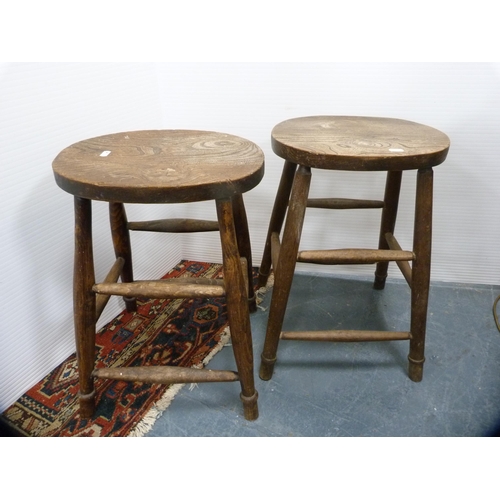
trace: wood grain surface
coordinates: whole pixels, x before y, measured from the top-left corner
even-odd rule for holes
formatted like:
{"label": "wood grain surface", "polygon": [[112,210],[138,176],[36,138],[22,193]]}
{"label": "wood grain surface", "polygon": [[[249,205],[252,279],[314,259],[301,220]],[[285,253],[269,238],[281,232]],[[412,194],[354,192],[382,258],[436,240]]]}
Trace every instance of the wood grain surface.
{"label": "wood grain surface", "polygon": [[447,135],[431,127],[404,120],[388,118],[341,116],[313,116],[287,120],[276,125],[272,131],[272,150],[279,156],[291,162],[311,167],[339,170],[403,170],[425,168],[441,164],[446,158],[450,144]]}
{"label": "wood grain surface", "polygon": [[264,156],[260,148],[250,141],[236,136],[214,132],[183,130],[148,130],[120,133],[93,138],[76,143],[63,150],[53,161],[53,169],[57,184],[64,190],[82,198],[133,203],[177,203],[230,197],[237,193],[245,192],[256,186],[264,175]]}

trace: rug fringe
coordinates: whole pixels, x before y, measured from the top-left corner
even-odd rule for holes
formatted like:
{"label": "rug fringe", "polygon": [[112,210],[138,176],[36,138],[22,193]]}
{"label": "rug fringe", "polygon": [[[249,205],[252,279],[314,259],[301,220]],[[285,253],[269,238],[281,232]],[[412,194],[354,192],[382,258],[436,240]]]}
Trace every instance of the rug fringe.
{"label": "rug fringe", "polygon": [[[169,406],[174,398],[178,393],[186,384],[172,384],[163,395],[150,409],[146,414],[129,433],[127,437],[144,437],[146,433],[152,429],[156,421]],[[228,325],[222,332],[220,341],[217,345],[204,359],[201,363],[193,366],[193,368],[198,368],[200,369],[207,365],[213,358],[224,346],[230,340],[230,330]]]}
{"label": "rug fringe", "polygon": [[267,310],[268,309],[260,305],[264,299],[267,292],[273,287],[274,283],[274,274],[272,271],[268,278],[267,282],[265,286],[260,288],[255,292],[256,296],[256,299],[257,307],[263,311]]}

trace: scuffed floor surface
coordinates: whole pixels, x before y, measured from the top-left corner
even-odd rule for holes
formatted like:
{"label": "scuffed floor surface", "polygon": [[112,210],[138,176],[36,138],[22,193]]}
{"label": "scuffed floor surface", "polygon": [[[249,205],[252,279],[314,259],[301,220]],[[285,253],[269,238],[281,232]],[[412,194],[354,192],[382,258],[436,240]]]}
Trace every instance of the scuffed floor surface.
{"label": "scuffed floor surface", "polygon": [[[273,379],[267,382],[258,379],[258,370],[269,310],[259,310],[251,316],[254,344],[256,384],[259,395],[259,419],[250,423],[243,418],[238,383],[221,383],[201,384],[194,388],[184,387],[146,436],[157,436],[395,436],[489,436],[497,434],[500,423],[500,333],[496,328],[492,313],[492,306],[500,287],[434,283],[431,289],[427,332],[426,357],[423,382],[413,383],[407,376],[408,341],[345,344],[284,341],[280,343]],[[373,290],[371,280],[299,273],[295,276],[284,326],[287,330],[339,329],[408,330],[410,293],[405,281],[389,279],[384,291]],[[232,351],[229,345],[211,361],[208,369],[235,369]],[[262,306],[268,308],[272,292],[268,292]]]}

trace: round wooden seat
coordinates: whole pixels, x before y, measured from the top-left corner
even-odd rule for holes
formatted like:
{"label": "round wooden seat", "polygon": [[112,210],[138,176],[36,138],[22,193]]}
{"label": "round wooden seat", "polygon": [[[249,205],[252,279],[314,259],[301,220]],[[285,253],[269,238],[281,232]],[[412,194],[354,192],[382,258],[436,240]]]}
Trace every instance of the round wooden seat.
{"label": "round wooden seat", "polygon": [[[53,169],[57,185],[74,196],[75,220],[74,319],[80,388],[79,397],[81,418],[92,417],[95,407],[94,378],[104,378],[134,382],[171,384],[188,382],[239,381],[245,418],[252,421],[258,417],[257,394],[254,383],[253,356],[249,310],[255,308],[251,248],[246,215],[242,194],[255,187],[264,175],[264,155],[259,147],[246,139],[223,133],[187,130],[149,130],[118,133],[84,140],[66,148],[53,160]],[[129,312],[136,311],[136,297],[155,297],[167,299],[225,297],[237,372],[166,366],[144,367],[111,367],[95,369],[95,324],[111,295],[123,296]],[[129,230],[168,232],[173,233],[219,231],[222,251],[223,278],[219,280],[195,278],[143,281],[134,281]],[[197,202],[214,199],[218,220],[172,219],[128,222],[124,203],[156,204]],[[103,282],[96,283],[94,273],[91,206],[93,200],[109,202],[111,229],[116,261]]]}
{"label": "round wooden seat", "polygon": [[89,199],[127,203],[176,203],[200,201],[228,197],[250,190],[260,182],[264,173],[264,156],[259,147],[250,141],[236,136],[214,132],[183,130],[150,130],[111,134],[82,141],[65,148],[52,163],[57,184],[64,190],[76,196]]}
{"label": "round wooden seat", "polygon": [[449,138],[443,133],[431,127],[404,120],[387,118],[340,116],[313,116],[287,120],[275,126],[271,134],[273,151],[282,158],[297,164],[321,169],[378,171],[415,169],[436,166],[445,160],[450,144]]}
{"label": "round wooden seat", "polygon": [[[433,189],[433,167],[442,163],[446,158],[450,145],[449,138],[443,133],[431,127],[400,119],[350,116],[311,116],[286,120],[273,127],[271,137],[273,151],[285,161],[271,217],[259,273],[259,288],[266,285],[272,267],[274,271],[274,282],[265,342],[261,358],[260,377],[266,381],[272,377],[280,340],[297,340],[341,342],[409,340],[409,377],[414,381],[421,381],[423,374],[424,350],[430,277]],[[284,319],[296,262],[332,265],[351,264],[376,264],[374,288],[384,289],[389,261],[395,261],[411,289],[411,317],[409,331],[338,330],[289,332],[281,331]],[[299,247],[306,208],[337,209],[382,209],[377,248],[326,249],[299,251]],[[336,198],[322,198],[312,199],[308,197],[314,168],[332,170],[363,171],[388,171],[383,200],[367,200]],[[417,169],[413,247],[410,252],[403,250],[394,235],[403,171]]]}

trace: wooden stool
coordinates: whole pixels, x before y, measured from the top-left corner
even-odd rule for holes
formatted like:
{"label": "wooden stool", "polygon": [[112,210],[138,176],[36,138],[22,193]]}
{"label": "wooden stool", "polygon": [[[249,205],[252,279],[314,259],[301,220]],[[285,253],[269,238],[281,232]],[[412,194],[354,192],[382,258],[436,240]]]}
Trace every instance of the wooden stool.
{"label": "wooden stool", "polygon": [[[274,282],[265,343],[261,357],[260,376],[265,381],[272,377],[279,340],[302,340],[344,342],[393,340],[410,340],[409,377],[414,381],[420,381],[423,375],[424,349],[430,274],[433,174],[432,167],[441,164],[446,158],[449,147],[449,137],[435,129],[408,121],[383,118],[334,116],[319,116],[290,119],[279,124],[272,130],[272,145],[274,153],[286,160],[272,214],[259,275],[259,287],[265,286],[272,265],[274,272]],[[281,332],[296,262],[324,264],[376,264],[374,288],[384,289],[389,261],[395,261],[411,288],[411,324],[408,332],[339,330],[327,331]],[[347,249],[298,251],[306,207],[341,209],[382,208],[382,214],[378,249]],[[331,170],[374,171],[387,171],[384,201],[340,199],[308,199],[312,168]],[[413,251],[403,251],[394,236],[401,181],[403,171],[417,169],[417,177]],[[280,234],[288,207],[288,211],[281,242]]]}
{"label": "wooden stool", "polygon": [[[92,417],[95,407],[94,377],[139,382],[167,384],[193,382],[240,381],[245,418],[252,421],[258,417],[257,394],[254,384],[252,343],[249,316],[249,302],[255,303],[252,281],[250,240],[242,194],[253,188],[261,181],[264,171],[264,157],[260,148],[248,140],[222,133],[182,130],[154,130],[113,134],[82,141],[65,148],[54,160],[53,167],[56,182],[62,189],[74,195],[75,219],[74,316],[80,388],[79,397],[81,418]],[[95,324],[111,295],[124,296],[129,311],[135,311],[135,297],[164,298],[212,297],[225,296],[237,372],[175,367],[141,367],[95,369]],[[223,280],[199,279],[178,279],[135,282],[133,278],[129,229],[174,232],[220,230],[223,259]],[[123,203],[184,203],[215,199],[218,222],[180,219],[128,223]],[[92,245],[91,199],[109,202],[112,237],[117,260],[103,283],[95,283]]]}

